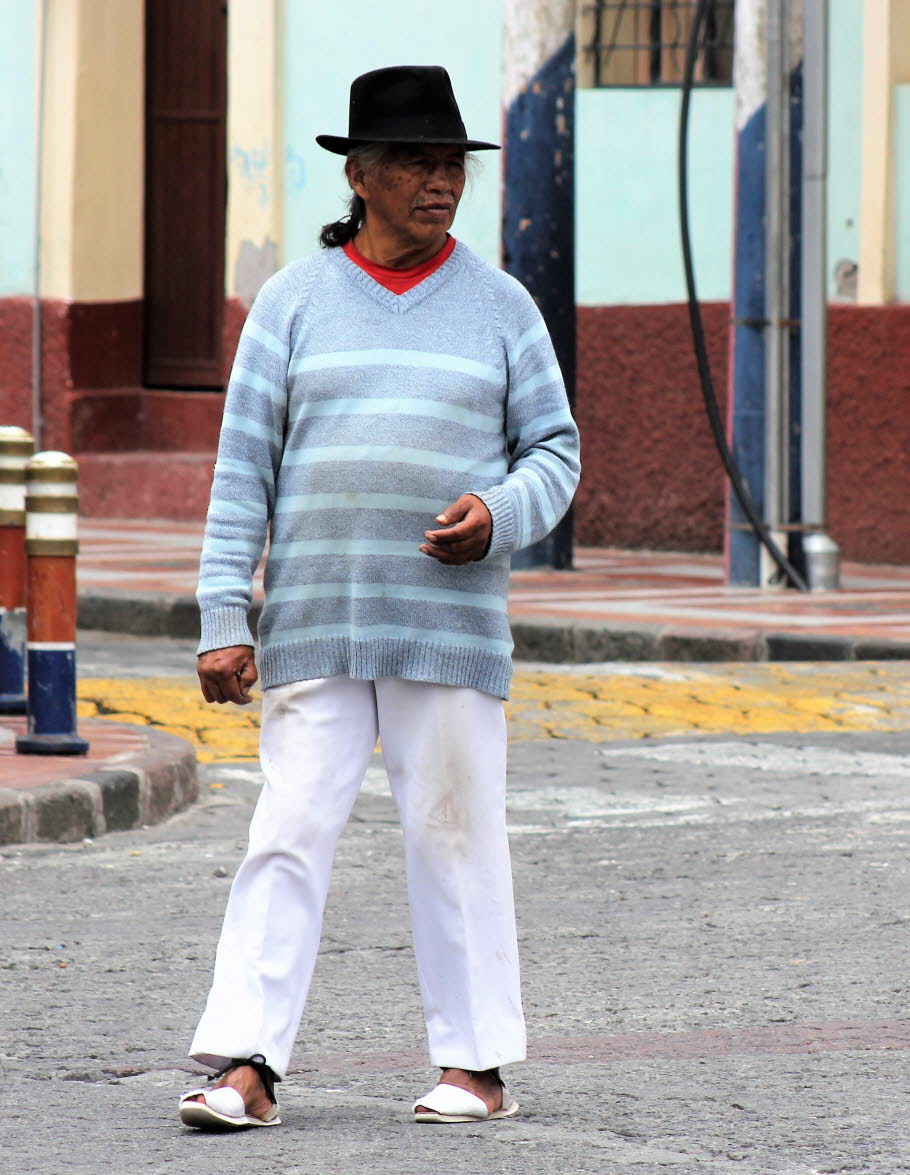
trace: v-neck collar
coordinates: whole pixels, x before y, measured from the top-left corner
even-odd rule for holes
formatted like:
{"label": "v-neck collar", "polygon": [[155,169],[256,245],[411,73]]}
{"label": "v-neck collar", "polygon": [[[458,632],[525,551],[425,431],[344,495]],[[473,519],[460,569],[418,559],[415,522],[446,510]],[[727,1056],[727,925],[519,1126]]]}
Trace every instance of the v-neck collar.
{"label": "v-neck collar", "polygon": [[373,297],[393,313],[403,314],[436,291],[464,262],[464,247],[458,239],[450,256],[432,273],[410,289],[401,294],[396,294],[385,287],[349,258],[341,247],[326,250],[330,257],[350,279],[356,283],[367,294]]}

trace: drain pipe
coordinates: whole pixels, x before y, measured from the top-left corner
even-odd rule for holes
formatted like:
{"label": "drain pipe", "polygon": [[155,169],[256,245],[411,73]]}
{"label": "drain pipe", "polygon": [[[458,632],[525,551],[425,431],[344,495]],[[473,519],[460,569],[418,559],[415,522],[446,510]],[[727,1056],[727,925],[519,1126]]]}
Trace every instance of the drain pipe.
{"label": "drain pipe", "polygon": [[42,373],[43,339],[41,294],[42,268],[43,163],[44,141],[47,0],[36,7],[37,33],[37,52],[34,107],[36,120],[35,131],[35,191],[34,206],[35,216],[33,262],[32,340],[31,430],[36,449],[40,449],[43,430],[43,386]]}
{"label": "drain pipe", "polygon": [[802,219],[802,447],[801,503],[803,562],[811,590],[837,590],[840,586],[840,553],[837,544],[825,533],[826,521],[827,264],[826,247],[828,0],[804,3],[804,43]]}

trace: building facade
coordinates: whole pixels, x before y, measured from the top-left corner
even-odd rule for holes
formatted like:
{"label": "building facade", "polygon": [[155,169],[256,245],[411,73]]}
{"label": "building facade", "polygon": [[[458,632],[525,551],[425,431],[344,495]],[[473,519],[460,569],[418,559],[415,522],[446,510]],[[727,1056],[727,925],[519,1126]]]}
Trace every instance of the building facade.
{"label": "building facade", "polygon": [[[464,0],[437,20],[416,0],[350,0],[343,10],[296,0],[0,0],[0,423],[30,427],[43,447],[70,451],[80,463],[83,511],[94,516],[201,518],[205,509],[227,373],[244,315],[263,280],[281,264],[314,250],[320,225],[337,217],[346,195],[339,160],[315,146],[314,134],[346,130],[348,85],[355,73],[400,61],[446,64],[471,134],[496,141],[508,132],[507,161],[487,157],[458,215],[457,234],[493,263],[502,258],[502,232],[537,231],[516,212],[535,178],[515,165],[524,143],[541,134],[562,167],[566,129],[574,126],[574,287],[564,297],[577,305],[577,414],[584,439],[584,474],[574,513],[577,542],[700,550],[718,549],[723,539],[724,483],[701,405],[688,327],[676,211],[676,159],[680,58],[666,43],[683,40],[691,4],[577,1]],[[910,305],[910,0],[830,0],[829,361],[829,530],[849,559],[910,561],[910,507],[901,493],[910,455]],[[735,112],[728,51],[720,47],[692,99],[690,190],[695,261],[717,383],[726,391],[733,237]],[[564,90],[561,106],[530,102],[556,80]],[[643,10],[660,13],[663,31],[627,24]]]}

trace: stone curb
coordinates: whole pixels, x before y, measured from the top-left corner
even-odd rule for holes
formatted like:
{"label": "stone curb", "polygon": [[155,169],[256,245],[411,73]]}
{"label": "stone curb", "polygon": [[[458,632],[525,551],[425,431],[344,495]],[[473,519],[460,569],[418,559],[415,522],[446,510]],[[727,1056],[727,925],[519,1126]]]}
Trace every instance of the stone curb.
{"label": "stone curb", "polygon": [[[683,630],[665,626],[637,626],[621,629],[602,623],[522,618],[511,623],[516,659],[558,663],[645,661],[717,662],[722,661],[878,660],[910,659],[910,642],[889,642],[866,637],[853,638],[798,632],[767,633],[718,629],[713,631]],[[192,596],[112,595],[80,595],[77,622],[81,629],[117,632],[129,635],[197,639],[199,634],[198,608]],[[251,611],[251,623],[255,628],[261,608],[256,603]]]}
{"label": "stone curb", "polygon": [[198,796],[195,751],[189,742],[172,734],[142,726],[133,728],[141,731],[150,745],[144,750],[114,756],[93,772],[79,775],[76,761],[72,779],[36,785],[30,789],[0,788],[0,845],[41,842],[71,842],[113,831],[126,830],[161,822],[191,804]]}

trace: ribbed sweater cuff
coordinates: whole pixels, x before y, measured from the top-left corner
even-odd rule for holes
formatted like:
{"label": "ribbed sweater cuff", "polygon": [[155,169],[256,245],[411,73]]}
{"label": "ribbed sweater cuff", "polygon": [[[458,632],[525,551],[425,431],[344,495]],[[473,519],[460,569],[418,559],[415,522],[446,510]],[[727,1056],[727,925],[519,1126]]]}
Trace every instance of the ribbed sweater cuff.
{"label": "ribbed sweater cuff", "polygon": [[216,649],[243,645],[256,646],[251,636],[247,616],[247,608],[233,606],[203,610],[200,617],[201,629],[201,637],[197,652],[199,654]]}
{"label": "ribbed sweater cuff", "polygon": [[481,491],[467,491],[483,501],[489,510],[493,521],[492,540],[484,558],[500,553],[510,553],[517,548],[518,538],[513,508],[509,496],[501,486],[494,486],[487,490]]}

